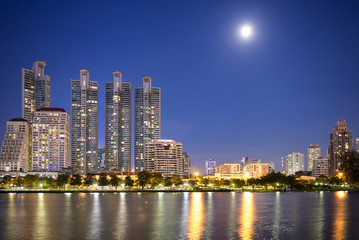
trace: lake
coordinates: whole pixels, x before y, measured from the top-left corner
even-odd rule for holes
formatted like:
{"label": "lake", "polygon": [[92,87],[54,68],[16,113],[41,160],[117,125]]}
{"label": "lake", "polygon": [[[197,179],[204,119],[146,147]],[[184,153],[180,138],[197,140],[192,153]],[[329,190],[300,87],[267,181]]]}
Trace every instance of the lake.
{"label": "lake", "polygon": [[250,193],[218,192],[214,193],[198,192],[191,193],[16,193],[0,193],[0,239],[177,239],[359,239],[359,193],[335,192]]}

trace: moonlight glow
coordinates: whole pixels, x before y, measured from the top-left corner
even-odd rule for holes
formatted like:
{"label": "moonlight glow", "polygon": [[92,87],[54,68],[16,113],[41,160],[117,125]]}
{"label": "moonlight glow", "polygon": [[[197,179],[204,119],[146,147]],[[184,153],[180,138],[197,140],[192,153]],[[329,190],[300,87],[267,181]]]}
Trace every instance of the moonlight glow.
{"label": "moonlight glow", "polygon": [[252,27],[248,25],[245,25],[241,27],[240,30],[240,36],[245,39],[247,39],[251,37],[253,33]]}

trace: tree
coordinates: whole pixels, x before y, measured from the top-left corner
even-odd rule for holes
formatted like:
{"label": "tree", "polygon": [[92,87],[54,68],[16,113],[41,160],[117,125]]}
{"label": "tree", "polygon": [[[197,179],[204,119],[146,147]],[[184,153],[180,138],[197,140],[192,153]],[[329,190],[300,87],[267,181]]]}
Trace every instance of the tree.
{"label": "tree", "polygon": [[192,179],[188,181],[189,186],[191,187],[195,187],[198,181],[193,179]]}
{"label": "tree", "polygon": [[85,178],[84,181],[84,185],[89,186],[91,186],[95,181],[94,174],[90,173],[87,173]]}
{"label": "tree", "polygon": [[230,186],[230,180],[226,179],[221,179],[220,181],[220,185],[223,186]]}
{"label": "tree", "polygon": [[174,184],[175,186],[179,186],[183,184],[183,180],[182,179],[179,175],[174,175],[176,176],[173,176],[171,181],[173,185]]}
{"label": "tree", "polygon": [[124,184],[125,184],[125,186],[130,188],[133,187],[134,182],[131,178],[130,176],[126,176]]}
{"label": "tree", "polygon": [[171,177],[168,177],[164,178],[163,182],[165,187],[170,187],[172,184],[172,178]]}
{"label": "tree", "polygon": [[110,176],[110,185],[116,187],[116,191],[117,191],[117,187],[121,184],[121,180],[117,175],[113,174]]}
{"label": "tree", "polygon": [[253,178],[249,178],[248,180],[247,178],[247,184],[251,186],[252,186],[252,190],[254,191],[254,186],[257,185],[258,182],[257,179]]}
{"label": "tree", "polygon": [[145,170],[146,171],[141,171],[138,175],[138,185],[141,186],[143,192],[144,187],[148,184],[150,183],[151,173]]}
{"label": "tree", "polygon": [[98,182],[99,186],[103,186],[101,187],[109,185],[109,182],[107,176],[108,176],[106,172],[101,172],[99,176],[99,178]]}
{"label": "tree", "polygon": [[2,182],[4,185],[7,185],[7,188],[10,188],[10,186],[12,178],[10,175],[7,175],[3,177]]}
{"label": "tree", "polygon": [[291,189],[293,189],[297,183],[297,181],[295,177],[296,176],[291,175],[290,176],[286,176],[284,183],[289,186],[290,186]]}
{"label": "tree", "polygon": [[36,186],[40,179],[39,179],[38,175],[29,175],[29,174],[25,176],[24,179],[24,185],[28,188],[34,188],[32,187]]}
{"label": "tree", "polygon": [[202,177],[200,178],[199,179],[199,184],[204,185],[206,188],[209,183],[209,179],[207,178]]}
{"label": "tree", "polygon": [[58,175],[58,177],[56,181],[56,184],[59,188],[63,186],[65,187],[68,183],[69,181],[69,177],[65,175]]}
{"label": "tree", "polygon": [[245,181],[242,179],[231,179],[231,183],[233,187],[234,186],[236,188],[240,188],[244,186],[245,185]]}
{"label": "tree", "polygon": [[340,166],[340,170],[343,174],[344,175],[344,179],[347,183],[352,184],[358,184],[359,182],[359,154],[354,151],[352,151],[347,153],[343,156],[341,165]]}
{"label": "tree", "polygon": [[264,176],[260,178],[260,185],[261,183],[264,187],[265,186],[267,192],[267,185],[271,185],[275,190],[277,186],[280,185],[284,184],[286,178],[285,174],[284,176],[281,172],[275,172],[273,171]]}
{"label": "tree", "polygon": [[163,182],[163,178],[161,173],[153,173],[151,176],[150,180],[150,184],[152,187],[156,187],[157,186]]}
{"label": "tree", "polygon": [[77,185],[78,186],[82,185],[82,179],[80,175],[79,174],[75,174],[70,180],[70,185],[75,186]]}
{"label": "tree", "polygon": [[24,181],[23,177],[20,176],[18,177],[14,180],[14,185],[18,187],[20,187],[24,185]]}

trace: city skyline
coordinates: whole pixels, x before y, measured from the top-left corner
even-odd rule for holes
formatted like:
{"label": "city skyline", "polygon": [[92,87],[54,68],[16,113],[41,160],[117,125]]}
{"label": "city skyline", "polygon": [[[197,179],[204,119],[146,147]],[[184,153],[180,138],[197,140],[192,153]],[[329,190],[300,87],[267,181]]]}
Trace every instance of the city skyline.
{"label": "city skyline", "polygon": [[[352,2],[345,5],[336,6],[329,4],[323,12],[320,4],[312,3],[308,9],[305,4],[292,5],[288,3],[284,5],[264,3],[254,10],[254,4],[229,2],[226,6],[208,3],[204,7],[203,21],[197,18],[195,12],[204,6],[194,2],[188,10],[187,20],[176,21],[177,13],[173,13],[173,17],[156,9],[159,5],[148,4],[139,9],[135,17],[125,12],[136,7],[131,4],[121,5],[125,18],[132,19],[125,24],[112,19],[115,14],[108,6],[101,9],[107,14],[108,27],[116,29],[116,23],[124,32],[122,39],[116,38],[112,31],[103,30],[101,38],[95,38],[82,46],[82,40],[91,38],[94,30],[100,30],[99,26],[88,17],[94,10],[94,6],[90,4],[84,7],[88,10],[80,13],[89,23],[76,19],[67,20],[63,17],[55,21],[48,12],[51,5],[45,3],[36,10],[37,4],[24,6],[19,3],[2,3],[15,14],[11,16],[5,12],[1,15],[2,22],[12,22],[11,27],[14,31],[7,31],[7,26],[2,27],[2,32],[8,32],[7,39],[1,40],[3,80],[6,87],[0,90],[1,108],[7,110],[0,118],[0,139],[4,137],[6,121],[20,117],[21,81],[21,68],[26,68],[37,59],[47,62],[46,71],[51,77],[51,106],[64,108],[70,113],[70,79],[77,75],[80,68],[90,69],[93,79],[99,82],[99,147],[105,144],[105,85],[114,70],[119,69],[124,74],[124,78],[136,88],[141,86],[142,77],[149,75],[162,90],[162,138],[168,138],[183,142],[194,166],[204,168],[204,161],[210,158],[216,159],[218,163],[240,160],[244,155],[267,162],[275,162],[276,167],[280,166],[280,158],[294,151],[305,153],[310,144],[319,144],[322,148],[321,155],[325,157],[331,131],[341,116],[346,120],[354,138],[359,136],[359,117],[355,104],[358,100],[355,90],[358,86],[356,79],[358,50],[355,45],[359,38],[354,26],[358,19],[358,5]],[[237,37],[235,29],[245,21],[253,22],[256,31],[252,42],[242,43]],[[39,20],[39,16],[48,18],[42,27],[53,37],[43,39],[30,33],[29,26]],[[75,16],[76,3],[72,8],[59,4],[54,13],[65,12]],[[327,92],[335,92],[338,85],[347,89],[345,98]],[[298,24],[304,18],[295,13],[298,9],[306,13],[304,26]],[[69,20],[73,27],[55,28],[51,26],[61,26]],[[148,8],[159,17],[148,18]],[[167,23],[159,23],[160,17],[168,17]],[[279,20],[284,13],[286,23]],[[31,12],[33,18],[24,18]],[[74,30],[82,29],[78,35]],[[318,18],[318,10],[322,18]],[[144,34],[147,38],[141,39]]]}

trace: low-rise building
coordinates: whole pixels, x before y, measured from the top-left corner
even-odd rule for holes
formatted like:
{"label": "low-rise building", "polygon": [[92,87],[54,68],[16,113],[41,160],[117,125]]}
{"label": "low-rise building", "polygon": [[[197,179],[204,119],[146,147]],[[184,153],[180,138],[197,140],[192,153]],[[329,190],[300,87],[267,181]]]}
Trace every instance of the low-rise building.
{"label": "low-rise building", "polygon": [[218,179],[225,179],[240,178],[242,177],[241,164],[241,163],[237,162],[239,163],[225,163],[218,165],[217,164],[214,168],[214,176]]}
{"label": "low-rise building", "polygon": [[244,167],[244,178],[259,178],[266,175],[272,171],[274,170],[274,163],[266,163],[254,162],[250,162],[249,164]]}
{"label": "low-rise building", "polygon": [[31,130],[30,125],[27,120],[20,118],[15,118],[8,121],[6,125],[6,131],[1,150],[0,157],[0,171],[16,171],[25,172],[30,170],[31,150]]}
{"label": "low-rise building", "polygon": [[316,178],[317,178],[322,175],[327,176],[328,178],[329,174],[329,159],[320,157],[314,160],[313,161],[313,165],[312,176]]}

